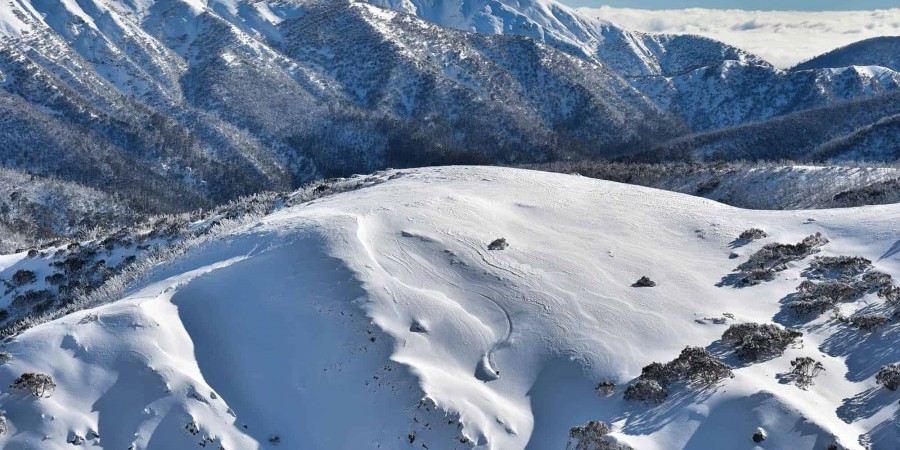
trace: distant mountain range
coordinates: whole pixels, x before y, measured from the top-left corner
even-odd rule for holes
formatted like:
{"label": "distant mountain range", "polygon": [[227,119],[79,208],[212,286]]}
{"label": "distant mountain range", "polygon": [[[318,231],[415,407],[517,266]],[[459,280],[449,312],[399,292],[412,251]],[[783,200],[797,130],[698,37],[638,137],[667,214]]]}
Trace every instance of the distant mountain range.
{"label": "distant mountain range", "polygon": [[[151,213],[206,207],[252,192],[286,189],[320,177],[373,171],[377,168],[455,163],[515,163],[627,156],[690,142],[705,142],[703,152],[731,158],[895,158],[896,151],[886,147],[897,132],[889,93],[900,87],[896,51],[880,40],[859,43],[784,72],[747,52],[707,38],[639,33],[587,17],[551,0],[379,0],[153,1],[87,0],[78,2],[15,0],[0,8],[0,142],[0,165],[6,169],[82,185],[119,198],[130,210]],[[837,119],[818,124],[809,143],[784,145],[758,134],[771,124],[802,117],[823,117],[832,108]],[[735,154],[716,139],[747,134],[767,147],[742,148]],[[885,114],[843,118],[861,98],[883,106]]]}

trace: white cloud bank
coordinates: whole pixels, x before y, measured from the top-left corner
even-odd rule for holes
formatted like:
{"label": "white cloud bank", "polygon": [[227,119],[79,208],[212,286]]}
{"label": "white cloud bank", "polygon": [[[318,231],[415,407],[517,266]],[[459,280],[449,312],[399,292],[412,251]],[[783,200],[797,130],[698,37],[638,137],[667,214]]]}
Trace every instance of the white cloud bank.
{"label": "white cloud bank", "polygon": [[701,35],[722,41],[759,55],[778,67],[786,68],[836,48],[871,37],[900,35],[900,8],[887,10],[832,12],[767,11],[717,10],[696,8],[679,10],[643,10],[603,6],[599,8],[579,8],[581,12],[593,17],[616,23],[626,28],[644,32]]}

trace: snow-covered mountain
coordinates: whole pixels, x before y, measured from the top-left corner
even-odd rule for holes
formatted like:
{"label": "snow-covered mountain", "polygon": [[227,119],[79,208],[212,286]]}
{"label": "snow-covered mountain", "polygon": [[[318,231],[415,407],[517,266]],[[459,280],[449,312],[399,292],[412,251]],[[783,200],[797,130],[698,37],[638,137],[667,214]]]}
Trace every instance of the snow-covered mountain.
{"label": "snow-covered mountain", "polygon": [[[247,220],[194,247],[174,261],[156,265],[120,299],[32,327],[4,343],[0,382],[10,384],[24,373],[49,374],[56,387],[39,398],[18,389],[5,390],[0,402],[9,430],[0,440],[5,448],[70,449],[73,442],[105,448],[162,449],[206,447],[229,449],[294,448],[564,449],[606,448],[669,449],[894,449],[899,442],[897,394],[875,380],[882,367],[898,361],[896,320],[861,330],[867,319],[892,312],[895,292],[900,266],[896,226],[900,217],[898,205],[817,211],[773,212],[740,210],[695,197],[575,176],[499,168],[454,167],[388,172],[355,181],[361,189],[318,199]],[[854,295],[841,294],[836,311],[798,316],[792,311],[804,288],[833,283],[853,289]],[[654,384],[661,374],[649,363],[671,361],[665,371],[699,370],[702,378],[665,381],[668,397],[660,403],[623,400],[627,386]],[[777,347],[754,347],[757,337],[734,340],[738,324],[774,322],[797,330]],[[735,280],[735,267],[749,260],[765,263],[774,254],[788,258],[771,268],[771,280],[747,285]],[[805,356],[822,365],[809,380],[791,372]],[[3,277],[33,258],[14,254],[0,259]],[[653,279],[657,287],[632,287],[642,275]],[[744,240],[737,237],[750,227],[761,229]],[[863,259],[818,259],[842,254]]]}
{"label": "snow-covered mountain", "polygon": [[894,70],[879,68],[851,68],[844,70],[782,71],[754,55],[729,45],[700,36],[655,34],[630,31],[604,20],[600,10],[594,10],[591,17],[551,0],[450,0],[435,2],[428,0],[368,0],[417,15],[445,26],[485,33],[522,35],[541,40],[561,49],[598,61],[624,77],[659,107],[674,114],[696,131],[705,131],[763,120],[789,113],[895,89],[900,85],[900,75]]}
{"label": "snow-covered mountain", "polygon": [[[265,189],[283,189],[320,175],[368,172],[380,167],[461,162],[541,160],[567,153],[596,154],[620,153],[681,132],[681,128],[616,74],[597,64],[526,38],[463,33],[365,3],[319,0],[279,2],[181,1],[124,2],[113,0],[93,0],[86,2],[15,2],[4,4],[0,18],[0,85],[5,102],[3,140],[14,144],[2,150],[6,165],[81,182],[87,180],[107,189],[126,174],[67,173],[58,163],[69,151],[87,160],[97,156],[79,153],[83,147],[100,147],[107,155],[101,158],[132,172],[165,178],[187,198],[199,195],[218,201]],[[48,146],[46,154],[34,155],[28,151],[34,146]],[[79,164],[88,171],[97,164]]]}
{"label": "snow-covered mountain", "polygon": [[880,66],[896,71],[900,71],[900,36],[885,36],[860,41],[834,50],[797,65],[793,70],[802,70],[845,67],[854,66]]}

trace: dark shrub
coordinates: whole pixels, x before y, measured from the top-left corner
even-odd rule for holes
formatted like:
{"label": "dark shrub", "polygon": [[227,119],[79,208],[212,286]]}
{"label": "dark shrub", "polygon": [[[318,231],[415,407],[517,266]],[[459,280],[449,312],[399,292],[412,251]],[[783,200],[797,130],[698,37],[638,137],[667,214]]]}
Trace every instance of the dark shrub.
{"label": "dark shrub", "polygon": [[632,287],[655,287],[656,283],[649,278],[645,276],[642,276],[639,280],[632,284]]}
{"label": "dark shrub", "polygon": [[757,429],[757,431],[753,434],[752,438],[753,442],[758,443],[760,443],[766,440],[767,436],[764,430],[762,429]]}
{"label": "dark shrub", "polygon": [[769,268],[756,268],[743,271],[740,283],[746,286],[752,286],[757,285],[763,282],[771,281],[775,279],[776,270]]}
{"label": "dark shrub", "polygon": [[874,332],[886,324],[891,320],[889,316],[878,314],[868,314],[852,317],[849,320],[851,325],[861,330],[868,332]]}
{"label": "dark shrub", "polygon": [[884,386],[887,390],[896,391],[900,386],[900,364],[890,364],[882,367],[876,376],[876,382],[880,385]]}
{"label": "dark shrub", "polygon": [[762,268],[771,268],[777,271],[784,270],[786,263],[803,259],[810,255],[819,251],[819,247],[824,245],[829,241],[820,232],[805,238],[799,244],[789,244],[771,243],[766,245],[750,257],[747,262],[742,264],[738,267],[739,271]]}
{"label": "dark shrub", "polygon": [[760,239],[768,237],[768,234],[763,230],[756,228],[751,228],[744,231],[739,235],[738,239],[746,241]]}
{"label": "dark shrub", "polygon": [[786,348],[802,337],[802,332],[790,329],[785,329],[773,324],[744,323],[732,325],[723,333],[722,340],[734,347],[737,357],[743,360],[755,362],[782,355]]}
{"label": "dark shrub", "polygon": [[821,363],[809,357],[798,357],[791,361],[791,372],[798,386],[805,389],[813,384],[813,379],[825,369]]}
{"label": "dark shrub", "polygon": [[895,306],[900,306],[900,287],[891,285],[892,286],[886,286],[882,288],[878,291],[878,296],[885,299],[888,304]]}
{"label": "dark shrub", "polygon": [[12,283],[16,286],[22,286],[36,282],[36,274],[32,271],[24,269],[20,269],[13,274],[11,279]]}
{"label": "dark shrub", "polygon": [[585,426],[577,426],[570,429],[570,439],[566,450],[633,450],[631,447],[613,442],[608,440],[607,436],[610,431],[608,425],[600,421],[591,421]]}
{"label": "dark shrub", "polygon": [[806,274],[810,278],[821,279],[825,278],[840,279],[851,279],[859,276],[867,272],[872,266],[872,262],[865,258],[856,256],[852,257],[848,256],[827,256],[815,258]]}
{"label": "dark shrub", "polygon": [[893,281],[891,275],[878,271],[872,270],[865,273],[862,278],[863,282],[868,289],[882,289],[886,287],[892,286]]}
{"label": "dark shrub", "polygon": [[865,294],[867,289],[863,284],[850,281],[829,281],[815,282],[807,280],[800,284],[796,297],[787,307],[793,311],[799,316],[814,313],[820,314],[829,309],[833,308],[837,303],[855,300]]}
{"label": "dark shrub", "polygon": [[9,352],[0,352],[0,364],[4,364],[10,361],[12,361],[13,357],[12,356]]}
{"label": "dark shrub", "polygon": [[732,377],[733,374],[730,367],[714,358],[705,348],[699,347],[686,347],[676,359],[666,364],[669,372],[673,372],[680,379],[688,380],[704,384],[713,384],[724,378]]}
{"label": "dark shrub", "polygon": [[488,247],[488,250],[505,250],[509,245],[505,238],[498,238],[491,242]]}
{"label": "dark shrub", "polygon": [[11,303],[11,306],[18,308],[32,307],[36,305],[50,301],[55,298],[54,294],[48,290],[30,290],[14,297]]}
{"label": "dark shrub", "polygon": [[51,275],[45,276],[45,282],[51,285],[60,285],[65,283],[66,279],[65,275],[57,272]]}
{"label": "dark shrub", "polygon": [[37,397],[50,396],[57,386],[49,375],[37,373],[24,373],[17,378],[10,387],[25,391]]}
{"label": "dark shrub", "polygon": [[651,380],[656,382],[663,386],[668,385],[677,380],[678,376],[668,364],[664,364],[657,362],[652,362],[652,363],[642,368],[641,374],[639,378],[643,380]]}
{"label": "dark shrub", "polygon": [[654,380],[640,379],[635,383],[627,387],[624,393],[625,400],[632,401],[638,401],[648,403],[662,403],[668,397],[668,393],[664,387]]}

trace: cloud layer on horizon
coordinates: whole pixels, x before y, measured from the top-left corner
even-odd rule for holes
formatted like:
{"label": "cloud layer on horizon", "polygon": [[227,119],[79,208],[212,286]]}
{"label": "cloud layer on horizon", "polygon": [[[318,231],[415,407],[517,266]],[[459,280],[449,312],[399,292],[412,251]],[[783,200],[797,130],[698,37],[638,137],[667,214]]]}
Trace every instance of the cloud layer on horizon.
{"label": "cloud layer on horizon", "polygon": [[700,35],[719,40],[757,54],[778,67],[787,68],[836,48],[871,37],[900,35],[900,8],[887,10],[834,12],[713,10],[696,8],[680,10],[644,10],[603,6],[599,8],[578,8],[581,12],[596,18],[616,23],[626,28],[644,32]]}

